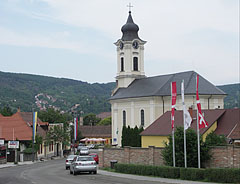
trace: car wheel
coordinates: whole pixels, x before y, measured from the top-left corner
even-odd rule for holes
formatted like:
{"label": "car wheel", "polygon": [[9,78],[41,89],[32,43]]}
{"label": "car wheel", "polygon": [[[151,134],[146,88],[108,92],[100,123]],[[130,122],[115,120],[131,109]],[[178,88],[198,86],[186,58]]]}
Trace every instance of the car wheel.
{"label": "car wheel", "polygon": [[69,167],[66,167],[66,171],[68,168]]}
{"label": "car wheel", "polygon": [[97,171],[92,172],[95,174],[97,174]]}

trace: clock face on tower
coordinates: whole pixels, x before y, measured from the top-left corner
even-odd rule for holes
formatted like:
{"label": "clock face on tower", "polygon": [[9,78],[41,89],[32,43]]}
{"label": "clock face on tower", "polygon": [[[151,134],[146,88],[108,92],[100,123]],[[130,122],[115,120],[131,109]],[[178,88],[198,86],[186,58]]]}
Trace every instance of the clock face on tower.
{"label": "clock face on tower", "polygon": [[137,49],[138,47],[138,42],[136,41],[134,41],[132,45],[134,49]]}
{"label": "clock face on tower", "polygon": [[121,50],[122,50],[124,46],[124,45],[121,41],[119,47]]}

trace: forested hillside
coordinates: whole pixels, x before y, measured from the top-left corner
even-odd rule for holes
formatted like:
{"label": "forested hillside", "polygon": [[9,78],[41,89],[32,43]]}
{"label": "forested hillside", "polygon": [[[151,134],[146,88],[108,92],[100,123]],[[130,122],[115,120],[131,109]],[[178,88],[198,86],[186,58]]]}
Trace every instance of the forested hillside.
{"label": "forested hillside", "polygon": [[218,86],[217,87],[224,91],[224,92],[228,94],[226,98],[224,100],[224,108],[228,109],[237,107],[240,108],[240,83],[236,84],[233,84]]}
{"label": "forested hillside", "polygon": [[110,111],[110,105],[108,102],[108,98],[110,97],[111,93],[115,86],[114,82],[105,84],[101,84],[97,83],[91,84],[85,82],[68,79],[61,78],[57,78],[35,75],[0,72],[0,107],[8,106],[16,111],[17,108],[20,107],[22,111],[30,111],[34,108],[42,109],[50,107],[53,107],[58,110],[63,111],[82,111],[85,113],[91,113],[89,112],[97,113],[105,111]]}
{"label": "forested hillside", "polygon": [[[80,113],[82,110],[84,114],[91,113],[95,113],[95,114],[106,111],[110,111],[110,105],[107,99],[110,97],[111,93],[115,86],[114,82],[103,84],[96,83],[92,84],[85,82],[70,79],[49,77],[36,75],[0,72],[0,109],[7,106],[16,111],[19,106],[22,111],[31,111],[33,107],[36,110],[42,110],[49,107],[52,107],[57,110],[67,112],[76,112]],[[234,84],[218,86],[223,91],[229,95],[225,99],[225,108],[232,108],[236,107],[240,108],[240,103],[239,101],[240,95],[239,91],[240,87],[240,83]]]}

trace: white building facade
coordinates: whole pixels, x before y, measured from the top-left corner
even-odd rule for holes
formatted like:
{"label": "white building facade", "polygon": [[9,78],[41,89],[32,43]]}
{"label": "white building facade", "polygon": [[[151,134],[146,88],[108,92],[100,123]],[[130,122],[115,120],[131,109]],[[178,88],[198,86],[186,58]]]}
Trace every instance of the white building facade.
{"label": "white building facade", "polygon": [[[192,107],[191,108],[196,109],[196,99],[195,92],[196,80],[195,80],[197,73],[193,71],[176,73],[172,74],[153,77],[146,77],[144,70],[144,44],[147,42],[142,40],[138,37],[138,26],[134,23],[130,11],[127,22],[121,29],[123,34],[121,39],[118,40],[115,44],[117,47],[117,73],[116,80],[117,86],[110,99],[112,119],[112,144],[114,145],[121,146],[122,126],[129,126],[132,128],[141,126],[145,129],[165,112],[171,110],[171,90],[170,86],[171,82],[176,81],[177,83],[177,95],[176,110],[182,110],[182,104],[180,90],[181,81],[184,80],[185,92],[185,102],[186,108]],[[224,97],[227,95],[208,81],[200,76],[199,91],[202,109],[209,109],[224,108]]]}

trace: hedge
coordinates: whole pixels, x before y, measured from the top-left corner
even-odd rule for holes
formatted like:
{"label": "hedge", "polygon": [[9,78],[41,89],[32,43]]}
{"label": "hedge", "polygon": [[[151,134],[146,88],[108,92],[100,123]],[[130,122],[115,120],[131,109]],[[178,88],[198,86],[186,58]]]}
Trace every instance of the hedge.
{"label": "hedge", "polygon": [[233,169],[225,168],[227,169],[221,168],[202,169],[192,168],[182,168],[176,167],[158,166],[144,165],[124,164],[118,163],[114,165],[114,170],[121,173],[132,174],[148,176],[155,176],[165,178],[169,178],[186,180],[197,181],[217,182],[224,183],[240,183],[240,169]]}

